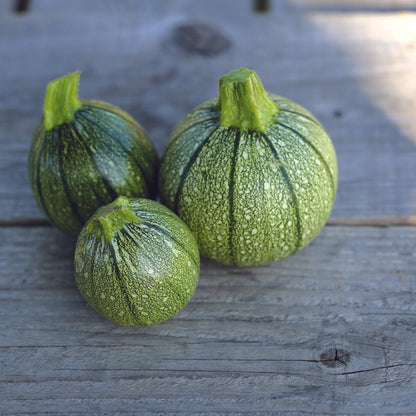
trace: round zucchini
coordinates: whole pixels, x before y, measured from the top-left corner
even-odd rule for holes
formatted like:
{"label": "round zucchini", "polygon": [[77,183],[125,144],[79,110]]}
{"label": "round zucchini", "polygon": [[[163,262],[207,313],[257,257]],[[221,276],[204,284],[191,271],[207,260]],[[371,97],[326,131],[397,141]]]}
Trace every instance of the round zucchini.
{"label": "round zucchini", "polygon": [[158,155],[152,141],[141,126],[127,113],[116,107],[104,102],[93,100],[79,100],[77,93],[79,81],[79,71],[50,82],[47,88],[44,107],[44,114],[34,133],[29,154],[29,179],[37,204],[47,219],[57,227],[68,234],[77,235],[84,224],[100,206],[110,203],[118,196],[156,198],[157,192]]}
{"label": "round zucchini", "polygon": [[199,254],[196,242],[188,227],[172,212],[157,202],[145,199],[131,199],[124,197],[119,197],[112,203],[99,209],[83,227],[78,237],[75,255],[75,274],[77,283],[82,295],[91,306],[105,317],[121,325],[134,326],[147,326],[167,320],[183,309],[193,295],[197,285],[199,273]]}
{"label": "round zucchini", "polygon": [[167,143],[162,158],[159,179],[161,202],[178,214],[194,233],[202,255],[223,263],[241,266],[259,265],[282,259],[300,250],[318,234],[328,219],[334,203],[337,187],[337,162],[334,147],[324,128],[310,112],[295,102],[266,92],[255,72],[242,68],[223,76],[219,83],[219,97],[205,102],[182,119],[175,128]]}

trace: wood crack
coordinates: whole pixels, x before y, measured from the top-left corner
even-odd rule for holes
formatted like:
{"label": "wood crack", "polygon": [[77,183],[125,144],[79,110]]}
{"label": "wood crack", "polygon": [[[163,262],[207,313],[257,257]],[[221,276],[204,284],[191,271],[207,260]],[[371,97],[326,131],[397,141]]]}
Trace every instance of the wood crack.
{"label": "wood crack", "polygon": [[48,220],[47,220],[43,218],[37,218],[29,217],[27,218],[16,218],[4,219],[0,219],[0,227],[20,227],[31,226],[35,227],[42,226],[51,226],[51,225]]}
{"label": "wood crack", "polygon": [[[354,227],[367,226],[381,227],[400,226],[416,226],[416,215],[412,215],[408,217],[404,216],[388,215],[384,216],[367,218],[331,218],[328,220],[326,225],[331,226],[350,226]],[[17,218],[3,219],[0,218],[0,227],[14,227],[35,226],[33,227],[42,226],[52,226],[45,218],[29,217],[26,218],[22,217],[15,217]]]}
{"label": "wood crack", "polygon": [[396,364],[392,364],[390,365],[371,368],[356,370],[352,371],[348,371],[337,373],[329,373],[332,375],[347,375],[363,373],[375,371],[384,370],[392,368],[401,367],[412,366],[416,366],[416,363],[398,363]]}

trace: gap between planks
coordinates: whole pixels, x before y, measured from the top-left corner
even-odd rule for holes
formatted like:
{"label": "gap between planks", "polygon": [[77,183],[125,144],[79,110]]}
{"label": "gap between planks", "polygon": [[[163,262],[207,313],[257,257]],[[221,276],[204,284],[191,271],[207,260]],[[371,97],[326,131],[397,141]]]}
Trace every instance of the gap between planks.
{"label": "gap between planks", "polygon": [[[367,218],[337,218],[327,220],[327,226],[373,226],[378,227],[401,226],[416,226],[416,215],[412,215],[408,217],[392,215],[386,215],[386,216]],[[52,226],[46,219],[38,218],[32,218],[27,218],[0,219],[0,227],[37,227]]]}

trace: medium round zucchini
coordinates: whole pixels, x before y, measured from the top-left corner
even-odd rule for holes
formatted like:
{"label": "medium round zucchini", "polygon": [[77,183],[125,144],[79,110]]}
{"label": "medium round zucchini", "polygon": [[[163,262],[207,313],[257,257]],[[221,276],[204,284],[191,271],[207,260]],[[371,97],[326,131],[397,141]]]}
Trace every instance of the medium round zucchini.
{"label": "medium round zucchini", "polygon": [[111,202],[118,196],[123,195],[133,197],[156,198],[157,186],[158,156],[154,145],[142,127],[127,113],[116,107],[104,102],[93,100],[79,100],[77,94],[79,79],[79,71],[50,82],[47,88],[43,116],[34,133],[29,154],[29,179],[37,204],[47,219],[61,230],[69,234],[77,235],[85,222],[99,207]]}
{"label": "medium round zucchini", "polygon": [[337,187],[337,160],[332,142],[322,126],[311,113],[298,104],[277,95],[266,93],[257,75],[252,71],[243,68],[221,77],[219,84],[219,97],[206,102],[184,117],[175,128],[164,150],[159,178],[161,202],[178,214],[194,233],[202,255],[226,264],[241,266],[259,265],[284,258],[300,250],[316,236],[327,221],[334,203]]}
{"label": "medium round zucchini", "polygon": [[151,200],[120,197],[112,203],[99,209],[84,226],[78,237],[75,255],[75,272],[76,280],[82,295],[91,306],[105,317],[121,325],[134,326],[144,326],[161,322],[172,317],[186,305],[192,296],[197,285],[199,273],[199,254],[196,242],[188,227],[172,212],[157,202]]}

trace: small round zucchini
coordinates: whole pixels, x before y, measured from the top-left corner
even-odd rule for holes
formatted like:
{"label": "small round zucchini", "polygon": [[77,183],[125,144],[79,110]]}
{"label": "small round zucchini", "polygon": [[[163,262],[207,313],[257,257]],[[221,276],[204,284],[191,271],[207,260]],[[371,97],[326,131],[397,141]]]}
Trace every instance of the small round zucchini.
{"label": "small round zucchini", "polygon": [[117,196],[124,195],[130,197],[157,198],[158,155],[152,141],[141,126],[127,113],[116,107],[104,102],[93,100],[79,100],[77,93],[80,73],[76,72],[52,81],[48,84],[44,106],[44,114],[34,133],[29,154],[28,170],[30,183],[37,203],[42,212],[51,223],[68,234],[77,235],[86,221],[100,207],[113,201]]}
{"label": "small round zucchini", "polygon": [[75,255],[75,277],[81,293],[88,303],[103,316],[121,325],[134,326],[147,326],[167,320],[183,309],[191,298],[197,286],[200,264],[198,247],[194,238],[187,226],[172,212],[157,202],[145,199],[131,199],[124,197],[119,197],[112,203],[99,209],[83,227],[78,237]]}
{"label": "small round zucchini", "polygon": [[195,235],[202,255],[226,264],[249,266],[264,264],[284,258],[300,250],[316,236],[327,221],[333,206],[337,188],[337,162],[334,147],[324,128],[311,113],[301,106],[285,98],[266,92],[255,72],[242,68],[220,78],[218,97],[204,103],[182,119],[175,128],[164,150],[159,177],[161,202],[178,214]]}

